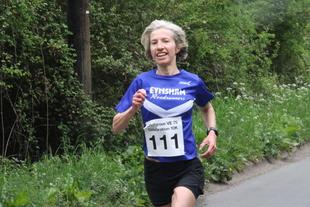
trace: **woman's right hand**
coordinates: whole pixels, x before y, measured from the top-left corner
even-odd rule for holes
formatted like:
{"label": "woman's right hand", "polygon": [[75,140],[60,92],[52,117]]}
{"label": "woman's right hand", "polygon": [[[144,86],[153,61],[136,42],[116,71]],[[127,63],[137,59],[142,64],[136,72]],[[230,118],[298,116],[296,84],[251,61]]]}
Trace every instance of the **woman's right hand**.
{"label": "woman's right hand", "polygon": [[132,117],[140,108],[143,104],[145,100],[146,95],[146,91],[144,89],[140,89],[133,95],[132,102],[132,106],[124,112],[123,113],[119,113],[114,116],[113,121],[112,128],[114,133],[119,133],[127,127]]}
{"label": "woman's right hand", "polygon": [[146,91],[143,89],[139,89],[133,96],[132,103],[132,107],[136,110],[140,109],[140,108],[143,104],[145,100],[145,98],[147,95],[146,96]]}

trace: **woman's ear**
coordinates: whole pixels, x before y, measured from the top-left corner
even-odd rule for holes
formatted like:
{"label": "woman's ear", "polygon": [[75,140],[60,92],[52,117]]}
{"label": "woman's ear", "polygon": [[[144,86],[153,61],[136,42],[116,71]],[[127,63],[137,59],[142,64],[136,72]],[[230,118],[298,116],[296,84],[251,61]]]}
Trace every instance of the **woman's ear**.
{"label": "woman's ear", "polygon": [[176,49],[176,53],[177,55],[180,51],[181,50],[180,47],[177,46]]}

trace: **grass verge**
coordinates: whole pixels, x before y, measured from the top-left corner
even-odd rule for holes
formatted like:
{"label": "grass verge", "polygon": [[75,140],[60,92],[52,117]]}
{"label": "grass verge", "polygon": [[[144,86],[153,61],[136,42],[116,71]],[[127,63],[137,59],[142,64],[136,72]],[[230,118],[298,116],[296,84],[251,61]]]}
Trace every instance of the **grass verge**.
{"label": "grass verge", "polygon": [[[28,164],[22,161],[2,159],[0,179],[0,207],[39,206],[55,206],[59,207],[86,206],[100,206],[109,207],[122,206],[126,207],[141,206],[151,206],[144,188],[143,171],[143,153],[139,146],[130,146],[125,152],[109,153],[105,152],[99,145],[88,148],[84,147],[81,154],[57,156],[46,156],[39,162]],[[220,133],[217,144],[219,149],[212,158],[203,161],[206,171],[207,182],[225,182],[232,179],[234,170],[242,171],[244,164],[248,162],[256,162],[265,157],[278,157],[283,150],[290,153],[293,148],[300,146],[310,140],[309,130],[310,126],[309,94],[310,84],[294,85],[284,85],[278,86],[266,83],[264,94],[248,94],[243,84],[234,83],[234,88],[228,88],[228,97],[216,92],[216,98],[212,103],[216,111],[218,126]],[[199,112],[195,111],[193,127],[198,144],[205,138],[206,134]]]}

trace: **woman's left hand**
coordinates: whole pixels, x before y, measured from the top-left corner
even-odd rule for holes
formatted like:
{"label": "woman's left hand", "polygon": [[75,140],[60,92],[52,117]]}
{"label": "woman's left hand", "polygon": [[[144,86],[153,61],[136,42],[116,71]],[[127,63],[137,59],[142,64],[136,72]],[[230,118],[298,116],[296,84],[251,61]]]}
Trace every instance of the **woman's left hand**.
{"label": "woman's left hand", "polygon": [[201,150],[206,146],[208,146],[208,150],[205,153],[201,154],[201,157],[204,158],[208,158],[212,156],[215,152],[217,148],[216,145],[216,137],[218,137],[214,134],[216,133],[210,133],[203,141],[200,145],[199,150]]}

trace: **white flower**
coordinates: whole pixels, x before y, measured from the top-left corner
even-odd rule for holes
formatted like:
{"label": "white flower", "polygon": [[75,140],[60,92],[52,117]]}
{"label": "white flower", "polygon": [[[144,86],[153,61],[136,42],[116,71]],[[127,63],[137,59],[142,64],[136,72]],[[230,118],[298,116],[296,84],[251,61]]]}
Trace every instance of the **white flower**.
{"label": "white flower", "polygon": [[237,95],[236,99],[234,100],[238,100],[242,98],[240,95]]}

